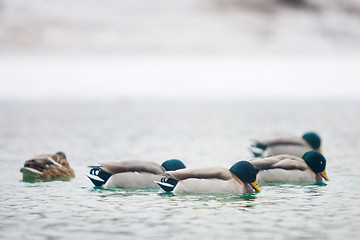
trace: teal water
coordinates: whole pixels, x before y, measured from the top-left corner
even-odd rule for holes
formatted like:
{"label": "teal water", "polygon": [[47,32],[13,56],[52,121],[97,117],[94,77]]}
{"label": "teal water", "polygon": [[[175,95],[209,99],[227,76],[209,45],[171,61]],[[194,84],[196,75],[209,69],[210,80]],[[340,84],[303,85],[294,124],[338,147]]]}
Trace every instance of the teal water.
{"label": "teal water", "polygon": [[[213,103],[167,102],[77,102],[4,102],[0,102],[0,159],[1,165],[0,184],[0,239],[7,239],[157,239],[222,239],[226,238],[247,239],[357,239],[360,235],[359,225],[360,217],[360,176],[358,172],[360,152],[360,110],[358,102],[265,102],[221,102]],[[94,189],[86,178],[87,166],[101,160],[140,157],[160,162],[170,158],[180,158],[188,167],[206,165],[231,166],[236,160],[251,158],[247,148],[252,138],[279,132],[300,135],[307,130],[317,130],[323,139],[323,150],[327,160],[327,171],[330,181],[325,185],[297,185],[285,184],[261,186],[262,193],[246,195],[208,195],[204,194],[174,195],[164,194],[158,189],[127,190],[121,189]],[[77,177],[68,182],[59,181],[30,183],[21,181],[20,169],[26,159],[41,153],[51,153],[64,150]]]}

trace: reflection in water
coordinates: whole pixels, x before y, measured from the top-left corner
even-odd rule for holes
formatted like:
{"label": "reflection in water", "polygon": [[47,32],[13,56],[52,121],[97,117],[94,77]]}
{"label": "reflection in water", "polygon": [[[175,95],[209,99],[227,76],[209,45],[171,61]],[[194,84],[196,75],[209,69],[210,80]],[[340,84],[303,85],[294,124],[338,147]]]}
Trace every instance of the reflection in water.
{"label": "reflection in water", "polygon": [[323,183],[321,184],[311,185],[304,188],[304,192],[308,194],[309,194],[309,196],[313,197],[318,196],[322,196],[324,193],[324,189],[321,188],[327,186],[327,184]]}

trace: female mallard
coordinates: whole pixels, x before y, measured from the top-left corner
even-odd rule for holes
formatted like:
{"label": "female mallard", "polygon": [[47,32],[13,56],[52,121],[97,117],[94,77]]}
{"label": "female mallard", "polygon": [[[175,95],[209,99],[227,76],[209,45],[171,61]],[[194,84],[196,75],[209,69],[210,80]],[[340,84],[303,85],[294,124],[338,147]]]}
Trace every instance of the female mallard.
{"label": "female mallard", "polygon": [[23,173],[23,181],[43,180],[47,181],[56,180],[69,180],[75,176],[74,171],[70,167],[65,155],[63,152],[59,152],[53,155],[51,154],[35,156],[35,157],[25,162],[24,167],[19,170]]}
{"label": "female mallard", "polygon": [[254,189],[260,193],[260,190],[256,181],[256,176],[259,171],[251,164],[246,161],[240,161],[228,169],[221,167],[205,167],[190,169],[186,169],[167,172],[166,177],[163,178],[161,182],[156,182],[165,192],[184,193],[230,193],[234,194],[243,193],[253,193]]}
{"label": "female mallard", "polygon": [[301,138],[290,136],[276,136],[261,140],[256,140],[254,144],[250,147],[250,151],[252,152],[255,157],[280,155],[281,154],[287,154],[301,157],[305,153],[309,151],[313,150],[317,151],[321,153],[320,144],[321,146],[321,140],[317,133],[309,132],[304,134]]}
{"label": "female mallard", "polygon": [[268,183],[274,183],[278,182],[285,183],[308,182],[322,182],[322,178],[328,181],[329,180],[326,174],[325,170],[326,164],[326,160],[321,153],[314,151],[309,151],[302,156],[302,158],[296,156],[286,155],[280,155],[264,158],[256,158],[248,161],[261,171],[257,174],[257,180],[260,184],[261,182]]}
{"label": "female mallard", "polygon": [[180,160],[174,159],[168,160],[160,165],[157,163],[150,161],[138,159],[132,159],[128,160],[122,160],[106,161],[102,162],[99,166],[93,166],[88,177],[92,182],[96,186],[102,186],[107,188],[111,187],[134,188],[156,188],[159,186],[153,181],[158,181],[162,178],[165,171],[173,171],[179,169],[185,168],[185,165]]}

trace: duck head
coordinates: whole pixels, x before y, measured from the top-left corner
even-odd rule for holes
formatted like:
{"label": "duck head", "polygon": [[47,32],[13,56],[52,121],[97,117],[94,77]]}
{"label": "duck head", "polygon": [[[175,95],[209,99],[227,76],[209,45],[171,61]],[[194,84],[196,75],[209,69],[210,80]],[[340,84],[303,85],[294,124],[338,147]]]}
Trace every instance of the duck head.
{"label": "duck head", "polygon": [[321,140],[319,136],[319,135],[314,132],[306,132],[302,137],[314,150],[321,153],[321,147],[320,149],[321,144]]}
{"label": "duck head", "polygon": [[307,164],[316,174],[320,174],[325,180],[329,181],[328,177],[327,177],[325,169],[326,167],[326,160],[324,156],[320,153],[316,151],[309,151],[304,154],[303,157],[302,157]]}
{"label": "duck head", "polygon": [[261,191],[257,183],[256,178],[259,171],[259,170],[254,167],[250,162],[246,161],[239,161],[230,168],[230,171],[237,177],[242,181],[245,183],[249,183],[256,191],[261,192]]}
{"label": "duck head", "polygon": [[167,171],[173,171],[186,168],[185,164],[181,161],[177,159],[171,159],[169,160],[168,160],[164,162],[163,162],[161,166]]}
{"label": "duck head", "polygon": [[53,180],[57,178],[69,179],[74,177],[74,172],[70,167],[65,155],[63,152],[59,152],[53,155],[49,154],[36,156],[31,159],[26,161],[23,168],[19,169],[23,174],[23,180],[27,181],[38,180]]}

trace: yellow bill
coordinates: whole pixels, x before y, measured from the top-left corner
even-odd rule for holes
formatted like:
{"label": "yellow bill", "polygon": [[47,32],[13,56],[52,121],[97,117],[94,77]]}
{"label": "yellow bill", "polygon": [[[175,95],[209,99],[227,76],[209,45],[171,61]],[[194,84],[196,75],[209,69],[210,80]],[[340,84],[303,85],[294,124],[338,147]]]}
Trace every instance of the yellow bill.
{"label": "yellow bill", "polygon": [[261,192],[261,191],[257,182],[258,181],[255,181],[251,183],[252,186],[256,191]]}
{"label": "yellow bill", "polygon": [[329,178],[328,178],[325,170],[320,173],[323,178],[327,181],[329,181]]}

